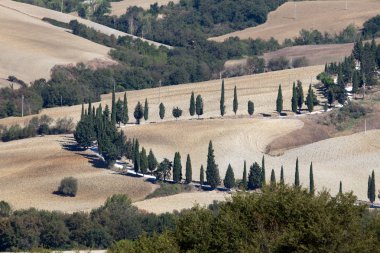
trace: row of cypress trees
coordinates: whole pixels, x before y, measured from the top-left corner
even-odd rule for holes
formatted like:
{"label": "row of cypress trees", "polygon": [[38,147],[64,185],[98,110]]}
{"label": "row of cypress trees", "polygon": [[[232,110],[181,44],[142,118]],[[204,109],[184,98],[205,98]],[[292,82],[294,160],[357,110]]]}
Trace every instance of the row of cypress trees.
{"label": "row of cypress trees", "polygon": [[[318,101],[313,89],[312,88],[310,83],[308,91],[306,98],[306,102],[305,100],[302,86],[302,82],[298,80],[297,85],[293,83],[292,93],[291,104],[292,112],[297,113],[301,113],[302,107],[304,103],[305,103],[309,112],[311,112],[314,110],[314,106],[319,104],[319,101]],[[276,111],[280,114],[283,110],[283,98],[281,85],[279,85],[277,98],[276,103]]]}

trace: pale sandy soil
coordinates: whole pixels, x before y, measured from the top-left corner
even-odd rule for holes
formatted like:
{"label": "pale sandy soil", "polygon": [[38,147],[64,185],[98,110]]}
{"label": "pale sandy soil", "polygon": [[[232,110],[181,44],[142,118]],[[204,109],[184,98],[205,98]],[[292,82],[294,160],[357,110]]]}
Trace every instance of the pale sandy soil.
{"label": "pale sandy soil", "polygon": [[198,191],[200,192],[183,193],[170,196],[150,199],[137,202],[134,203],[135,206],[142,210],[154,213],[159,214],[167,212],[180,211],[183,209],[188,209],[198,205],[202,207],[206,207],[214,201],[224,201],[229,198],[229,194],[217,191],[206,192]]}
{"label": "pale sandy soil", "polygon": [[[71,151],[63,149],[63,145],[71,142],[72,136],[48,136],[33,138],[5,143],[0,143],[0,200],[4,200],[8,202],[16,209],[34,207],[39,209],[54,210],[58,210],[66,212],[83,211],[89,211],[94,208],[98,207],[104,203],[107,197],[117,193],[127,194],[134,201],[142,199],[156,188],[154,184],[143,182],[142,179],[129,177],[117,174],[105,169],[93,167],[90,162],[93,158],[91,152]],[[72,176],[78,179],[78,192],[76,197],[63,197],[52,194],[57,188],[61,179],[68,176]]]}
{"label": "pale sandy soil", "polygon": [[[17,11],[34,18],[41,19],[46,17],[67,23],[72,20],[76,20],[81,23],[85,25],[101,32],[108,35],[115,35],[116,37],[121,36],[130,36],[134,38],[138,37],[113,29],[108,27],[76,16],[47,9],[32,5],[16,2],[9,0],[1,0],[0,5],[1,6]],[[150,44],[158,46],[166,46],[166,45],[152,41],[144,39],[142,39]]]}
{"label": "pale sandy soil", "polygon": [[11,74],[28,83],[39,78],[49,78],[51,68],[56,65],[76,64],[78,62],[88,62],[96,59],[107,62],[113,62],[108,55],[109,48],[92,42],[71,34],[60,28],[48,24],[40,20],[12,9],[2,6],[7,1],[0,1],[0,8],[0,76],[1,80],[0,83],[2,87],[7,86],[7,81],[3,79],[7,79]]}
{"label": "pale sandy soil", "polygon": [[[380,172],[380,130],[372,130],[365,133],[360,133],[348,136],[332,138],[287,151],[281,156],[276,157],[266,156],[266,178],[269,182],[270,172],[274,168],[277,180],[279,179],[281,165],[284,165],[285,183],[294,184],[295,160],[299,156],[300,176],[301,184],[307,188],[309,184],[309,170],[310,162],[313,162],[314,179],[317,192],[325,189],[335,196],[339,189],[339,182],[342,181],[344,191],[352,191],[362,200],[366,200],[368,176],[373,169],[378,176]],[[199,170],[198,161],[206,162],[207,149],[206,140],[213,139],[216,161],[219,165],[221,177],[224,178],[227,163],[231,162],[236,178],[241,178],[243,171],[243,161],[247,160],[248,166],[255,161],[261,164],[262,151],[259,146],[265,144],[267,140],[266,135],[277,127],[284,130],[283,126],[274,123],[272,128],[262,127],[260,131],[250,131],[251,134],[243,133],[234,135],[227,131],[220,133],[211,134],[211,130],[205,133],[188,129],[184,126],[179,126],[183,131],[173,130],[169,136],[163,136],[162,129],[158,134],[150,133],[147,139],[142,139],[141,143],[149,147],[151,143],[156,153],[160,155],[164,152],[174,154],[175,151],[181,151],[183,169],[185,166],[185,157],[187,153],[191,154],[193,165],[193,178],[199,179]],[[146,200],[134,204],[138,207],[148,211],[158,213],[192,207],[194,202],[209,204],[214,200],[221,200],[215,191],[207,192],[204,196],[197,193],[187,193],[159,199]],[[164,145],[158,146],[155,137],[159,138]],[[177,144],[166,145],[172,142]],[[190,131],[192,133],[184,134]]]}
{"label": "pale sandy soil", "polygon": [[[289,110],[291,105],[287,101],[291,101],[292,83],[296,80],[301,80],[304,84],[306,88],[310,81],[316,82],[315,77],[323,70],[323,66],[316,66],[304,68],[294,69],[233,78],[225,79],[225,103],[227,116],[233,116],[232,108],[233,92],[234,85],[237,85],[239,104],[238,115],[247,115],[247,101],[252,100],[255,104],[255,114],[264,113],[274,113],[275,109],[275,103],[277,95],[278,85],[282,83],[282,89],[284,100],[284,109]],[[218,117],[220,113],[219,108],[221,82],[219,79],[205,82],[172,86],[167,86],[159,88],[147,89],[127,92],[128,96],[129,116],[130,122],[135,122],[133,115],[134,108],[138,100],[143,103],[147,97],[149,104],[149,122],[155,122],[160,121],[159,116],[159,102],[165,103],[166,111],[165,120],[174,120],[172,113],[172,107],[177,106],[183,109],[183,115],[180,119],[189,119],[190,117],[188,109],[191,92],[202,95],[204,103],[204,117]],[[81,105],[76,106],[51,108],[42,110],[40,115],[45,114],[56,119],[62,117],[73,117],[75,121],[79,120],[81,112]],[[23,118],[15,117],[0,119],[0,125],[23,124],[28,122],[33,116],[27,116]],[[102,95],[102,106],[111,105],[111,94]],[[118,93],[117,98],[122,98],[124,93]],[[98,102],[93,105],[97,106]]]}
{"label": "pale sandy soil", "polygon": [[[122,0],[124,1],[116,2],[111,2],[111,8],[112,6],[111,15],[115,15],[119,16],[125,14],[128,8],[133,6],[137,6],[147,10],[151,7],[149,6],[157,2],[159,6],[163,5],[167,5],[170,1],[168,0]],[[180,1],[178,0],[171,1],[176,3]]]}
{"label": "pale sandy soil", "polygon": [[[345,9],[346,5],[344,0],[336,1],[304,1],[296,3],[296,9],[294,2],[288,2],[269,14],[267,22],[261,25],[234,32],[210,39],[217,41],[223,41],[228,38],[237,36],[241,39],[256,38],[269,39],[272,37],[282,42],[285,38],[293,38],[299,35],[299,31],[303,29],[316,29],[322,32],[338,33],[352,23],[357,27],[361,28],[364,22],[370,18],[380,14],[380,1],[370,0],[348,0],[348,10]],[[296,20],[295,17],[295,8],[296,10]]]}

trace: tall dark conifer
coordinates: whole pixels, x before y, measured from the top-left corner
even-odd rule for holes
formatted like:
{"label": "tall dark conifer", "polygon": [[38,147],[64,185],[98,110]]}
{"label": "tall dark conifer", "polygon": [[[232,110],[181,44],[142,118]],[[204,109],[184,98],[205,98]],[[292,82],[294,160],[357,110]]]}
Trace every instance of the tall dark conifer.
{"label": "tall dark conifer", "polygon": [[275,186],[276,184],[276,180],[274,168],[273,170],[272,168],[270,180],[270,184],[271,186]]}
{"label": "tall dark conifer", "polygon": [[339,194],[343,194],[342,183],[342,181],[340,181],[339,188]]}
{"label": "tall dark conifer", "polygon": [[139,142],[136,138],[134,149],[134,158],[133,160],[134,164],[134,168],[136,175],[140,170],[140,164],[141,160],[140,159],[140,155]]}
{"label": "tall dark conifer", "polygon": [[128,111],[128,105],[126,92],[124,93],[123,106],[123,111],[122,122],[123,124],[127,124],[129,120]]}
{"label": "tall dark conifer", "polygon": [[195,114],[195,103],[194,92],[191,93],[190,101],[189,112],[191,116],[194,116]]}
{"label": "tall dark conifer", "polygon": [[262,158],[262,163],[261,167],[262,171],[261,176],[262,185],[266,185],[266,174],[265,163],[265,159],[264,154]]}
{"label": "tall dark conifer", "polygon": [[314,181],[313,170],[313,165],[312,162],[310,166],[309,179],[309,192],[314,195],[315,191]]}
{"label": "tall dark conifer", "polygon": [[306,100],[307,107],[309,112],[312,112],[314,108],[314,96],[315,96],[310,84],[308,91],[307,97]]}
{"label": "tall dark conifer", "polygon": [[145,99],[144,112],[144,120],[147,121],[149,117],[149,108],[148,101],[149,100]]}
{"label": "tall dark conifer", "polygon": [[237,92],[237,88],[235,85],[234,89],[234,93],[233,104],[233,110],[235,115],[236,115],[238,108],[238,103]]}
{"label": "tall dark conifer", "polygon": [[207,183],[212,187],[210,188],[215,189],[220,183],[220,178],[218,166],[215,161],[214,148],[213,150],[212,140],[211,142],[210,140],[208,149],[207,162],[206,175]]}
{"label": "tall dark conifer", "polygon": [[242,188],[245,190],[247,187],[247,174],[246,161],[244,161],[243,177],[242,180]]}
{"label": "tall dark conifer", "polygon": [[220,106],[220,113],[222,117],[225,115],[225,92],[224,79],[222,80],[221,91]]}
{"label": "tall dark conifer", "polygon": [[281,166],[280,177],[280,184],[283,185],[285,184],[284,173],[283,166]]}
{"label": "tall dark conifer", "polygon": [[276,103],[276,111],[279,113],[281,113],[283,109],[283,99],[281,85],[279,85],[277,98]]}
{"label": "tall dark conifer", "polygon": [[297,187],[301,186],[300,185],[299,172],[299,165],[298,156],[296,162],[295,177],[294,186]]}
{"label": "tall dark conifer", "polygon": [[111,120],[112,124],[114,124],[115,126],[116,122],[116,108],[115,93],[115,89],[113,89],[112,94],[112,101],[111,116]]}
{"label": "tall dark conifer", "polygon": [[200,172],[200,189],[202,189],[203,184],[204,186],[205,178],[204,173],[204,169],[203,165],[201,165]]}
{"label": "tall dark conifer", "polygon": [[192,182],[192,168],[191,161],[189,153],[187,156],[186,165],[186,171],[185,175],[186,177],[185,183],[189,184],[190,183]]}
{"label": "tall dark conifer", "polygon": [[176,152],[174,157],[173,166],[173,181],[177,183],[181,182],[182,178],[182,171],[181,156],[179,152]]}
{"label": "tall dark conifer", "polygon": [[296,90],[297,94],[297,101],[298,99],[297,103],[299,111],[299,113],[301,112],[304,101],[304,94],[303,90],[302,83],[301,81],[297,81],[297,86]]}
{"label": "tall dark conifer", "polygon": [[196,98],[196,113],[198,117],[198,120],[200,116],[203,115],[204,111],[203,104],[203,100],[201,96],[202,95],[198,95]]}
{"label": "tall dark conifer", "polygon": [[298,99],[297,94],[297,90],[294,82],[293,81],[292,96],[291,102],[292,104],[292,112],[296,113],[297,111]]}

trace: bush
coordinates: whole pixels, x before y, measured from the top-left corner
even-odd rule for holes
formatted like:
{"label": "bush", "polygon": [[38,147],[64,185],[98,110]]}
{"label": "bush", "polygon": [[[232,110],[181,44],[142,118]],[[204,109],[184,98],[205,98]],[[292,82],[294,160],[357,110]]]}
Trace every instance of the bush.
{"label": "bush", "polygon": [[12,210],[11,209],[10,205],[6,202],[4,201],[0,201],[0,217],[6,217],[10,216]]}
{"label": "bush", "polygon": [[57,193],[64,196],[68,196],[75,197],[77,192],[78,186],[78,184],[77,179],[76,179],[72,177],[67,177],[63,179],[62,179],[59,187]]}
{"label": "bush", "polygon": [[307,58],[305,57],[301,57],[293,59],[292,65],[294,69],[295,68],[304,67],[309,66],[309,62]]}
{"label": "bush", "polygon": [[276,71],[281,70],[288,69],[290,65],[289,62],[289,61],[286,57],[282,56],[280,57],[271,59],[268,63],[268,68],[272,71]]}
{"label": "bush", "polygon": [[163,183],[159,186],[161,187],[157,189],[152,193],[147,196],[146,199],[168,196],[178,194],[184,192],[188,192],[192,191],[193,187],[191,185],[171,184],[167,183]]}

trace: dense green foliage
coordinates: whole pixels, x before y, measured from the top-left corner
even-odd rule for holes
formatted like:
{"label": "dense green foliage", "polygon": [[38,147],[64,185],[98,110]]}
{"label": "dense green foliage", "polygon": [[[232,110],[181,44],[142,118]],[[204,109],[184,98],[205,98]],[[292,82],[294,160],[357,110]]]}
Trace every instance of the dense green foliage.
{"label": "dense green foliage", "polygon": [[19,125],[13,125],[8,128],[0,126],[0,137],[3,142],[33,137],[40,135],[55,134],[59,134],[72,133],[74,129],[74,124],[72,118],[60,118],[55,121],[46,115],[42,115],[41,117],[33,117],[23,128]]}
{"label": "dense green foliage", "polygon": [[106,203],[97,209],[92,210],[90,213],[80,212],[76,212],[72,214],[66,214],[58,212],[39,211],[35,209],[21,210],[7,213],[0,220],[0,251],[9,251],[30,250],[36,247],[53,249],[94,248],[100,249],[110,247],[113,242],[117,240],[128,239],[136,239],[143,234],[151,235],[154,233],[161,233],[165,230],[174,228],[175,216],[171,214],[156,215],[139,212],[136,207],[132,206],[129,198],[124,195],[116,195],[107,199]]}
{"label": "dense green foliage", "polygon": [[379,216],[377,212],[370,214],[363,207],[355,204],[356,198],[350,194],[342,194],[332,198],[326,191],[312,197],[307,191],[282,186],[278,187],[265,188],[262,194],[245,194],[233,195],[232,200],[224,203],[219,203],[217,208],[212,210],[196,207],[189,211],[182,213],[173,232],[166,233],[149,238],[144,236],[136,241],[118,243],[109,250],[113,253],[130,252],[281,252],[366,252],[376,251],[379,243],[379,237],[376,233],[379,228]]}
{"label": "dense green foliage", "polygon": [[174,107],[172,111],[173,118],[174,117],[177,119],[182,116],[182,109],[181,109],[178,107]]}

